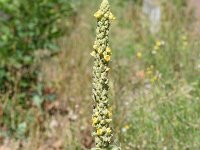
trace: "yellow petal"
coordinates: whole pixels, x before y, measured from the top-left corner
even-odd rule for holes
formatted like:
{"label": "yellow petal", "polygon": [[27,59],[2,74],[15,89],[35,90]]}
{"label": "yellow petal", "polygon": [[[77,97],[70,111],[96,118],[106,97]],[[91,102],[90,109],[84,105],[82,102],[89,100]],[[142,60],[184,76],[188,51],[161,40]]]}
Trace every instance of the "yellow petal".
{"label": "yellow petal", "polygon": [[108,62],[110,61],[110,57],[111,56],[107,55],[103,57],[105,58],[104,59]]}
{"label": "yellow petal", "polygon": [[97,135],[102,135],[102,129],[97,129]]}
{"label": "yellow petal", "polygon": [[117,18],[111,13],[110,12],[109,19],[111,20],[115,20]]}
{"label": "yellow petal", "polygon": [[95,51],[93,51],[89,54],[94,57],[95,57],[95,53],[96,55]]}
{"label": "yellow petal", "polygon": [[141,59],[140,58],[142,57],[142,53],[140,52],[137,53],[137,58]]}
{"label": "yellow petal", "polygon": [[97,50],[95,49],[97,49],[97,45],[93,45],[93,49]]}
{"label": "yellow petal", "polygon": [[103,15],[98,11],[94,14],[94,18],[95,17],[98,19]]}
{"label": "yellow petal", "polygon": [[106,68],[106,72],[110,70],[110,68]]}
{"label": "yellow petal", "polygon": [[156,44],[156,46],[160,47],[162,45],[161,42],[162,41],[157,41]]}
{"label": "yellow petal", "polygon": [[107,128],[106,131],[109,135],[112,131],[110,128]]}
{"label": "yellow petal", "polygon": [[98,53],[101,54],[102,53],[101,49],[98,49]]}
{"label": "yellow petal", "polygon": [[111,51],[110,47],[107,47],[106,50],[106,52],[110,53]]}

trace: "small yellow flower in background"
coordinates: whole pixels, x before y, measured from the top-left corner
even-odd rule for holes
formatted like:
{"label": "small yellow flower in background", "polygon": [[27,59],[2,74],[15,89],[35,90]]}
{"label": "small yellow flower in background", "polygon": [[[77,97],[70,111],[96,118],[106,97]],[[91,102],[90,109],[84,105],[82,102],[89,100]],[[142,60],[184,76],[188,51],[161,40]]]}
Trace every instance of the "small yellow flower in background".
{"label": "small yellow flower in background", "polygon": [[128,125],[126,125],[122,128],[122,132],[127,132],[127,130],[131,127]]}
{"label": "small yellow flower in background", "polygon": [[146,74],[149,76],[153,74],[153,72],[151,68],[147,68]]}
{"label": "small yellow flower in background", "polygon": [[187,40],[187,36],[185,35],[184,35],[181,37],[183,41],[186,41]]}
{"label": "small yellow flower in background", "polygon": [[162,41],[157,41],[156,44],[156,46],[160,47],[162,45],[161,42]]}
{"label": "small yellow flower in background", "polygon": [[165,46],[165,41],[161,40],[157,40],[155,45],[159,47],[163,46],[164,44]]}
{"label": "small yellow flower in background", "polygon": [[102,135],[103,132],[102,129],[97,129],[97,135]]}
{"label": "small yellow flower in background", "polygon": [[147,70],[147,75],[152,75],[153,72],[150,70],[148,72]]}
{"label": "small yellow flower in background", "polygon": [[188,46],[188,39],[186,35],[184,35],[181,37],[183,44],[183,46],[186,47]]}
{"label": "small yellow flower in background", "polygon": [[103,15],[98,11],[94,14],[94,18],[95,17],[98,19]]}
{"label": "small yellow flower in background", "polygon": [[164,46],[165,45],[165,41],[161,41],[161,45]]}
{"label": "small yellow flower in background", "polygon": [[111,52],[111,48],[107,47],[106,50],[106,52],[110,53]]}
{"label": "small yellow flower in background", "polygon": [[157,82],[158,78],[159,77],[156,76],[152,77],[151,82],[151,83],[155,83],[156,80]]}
{"label": "small yellow flower in background", "polygon": [[154,50],[159,50],[160,47],[156,45],[154,46]]}
{"label": "small yellow flower in background", "polygon": [[154,55],[158,52],[155,50],[153,50],[152,53]]}
{"label": "small yellow flower in background", "polygon": [[160,79],[161,79],[162,75],[157,69],[156,71],[156,69],[152,64],[151,66],[147,68],[145,73],[146,73],[147,78],[150,82],[151,83],[153,84]]}
{"label": "small yellow flower in background", "polygon": [[186,41],[184,41],[183,45],[186,46],[188,46],[188,42]]}
{"label": "small yellow flower in background", "polygon": [[142,53],[141,52],[137,52],[137,57],[138,59],[142,58]]}
{"label": "small yellow flower in background", "polygon": [[152,65],[149,67],[152,69],[154,69],[154,66]]}
{"label": "small yellow flower in background", "polygon": [[89,54],[94,57],[95,57],[95,53],[96,55],[95,51],[93,51]]}
{"label": "small yellow flower in background", "polygon": [[160,49],[162,45],[163,47],[165,44],[165,42],[160,40],[157,40],[155,43],[152,53],[152,54],[156,54],[156,51]]}
{"label": "small yellow flower in background", "polygon": [[125,129],[129,129],[131,127],[129,125],[125,125],[124,127]]}
{"label": "small yellow flower in background", "polygon": [[107,55],[103,57],[105,58],[104,59],[108,62],[110,61],[110,57],[111,56]]}

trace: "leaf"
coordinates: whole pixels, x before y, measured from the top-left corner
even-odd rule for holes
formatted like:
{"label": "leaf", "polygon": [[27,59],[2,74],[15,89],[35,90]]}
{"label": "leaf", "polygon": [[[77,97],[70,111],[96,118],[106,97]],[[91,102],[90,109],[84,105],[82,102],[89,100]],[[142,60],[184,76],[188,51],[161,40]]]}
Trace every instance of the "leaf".
{"label": "leaf", "polygon": [[21,122],[23,123],[18,124],[17,131],[17,135],[19,138],[23,137],[27,129],[27,125],[26,122]]}
{"label": "leaf", "polygon": [[41,107],[42,104],[44,100],[43,101],[43,97],[42,99],[39,95],[34,95],[32,100],[34,105],[38,107]]}

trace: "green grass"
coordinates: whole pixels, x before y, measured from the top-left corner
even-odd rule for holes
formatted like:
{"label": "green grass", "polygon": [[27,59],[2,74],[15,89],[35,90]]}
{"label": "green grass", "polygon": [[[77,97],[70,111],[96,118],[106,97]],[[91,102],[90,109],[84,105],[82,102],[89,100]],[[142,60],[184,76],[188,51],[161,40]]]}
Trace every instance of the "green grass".
{"label": "green grass", "polygon": [[124,147],[127,147],[127,149],[147,149],[151,150],[158,149],[164,149],[165,146],[168,149],[191,149],[198,150],[200,147],[200,122],[199,118],[200,114],[200,101],[199,97],[192,94],[193,92],[197,92],[195,87],[188,85],[184,85],[177,83],[179,85],[173,85],[173,90],[160,89],[160,87],[156,87],[149,91],[149,94],[141,94],[133,103],[129,108],[131,109],[131,115],[128,119],[127,124],[131,127],[122,135],[124,136],[123,140],[125,141]]}

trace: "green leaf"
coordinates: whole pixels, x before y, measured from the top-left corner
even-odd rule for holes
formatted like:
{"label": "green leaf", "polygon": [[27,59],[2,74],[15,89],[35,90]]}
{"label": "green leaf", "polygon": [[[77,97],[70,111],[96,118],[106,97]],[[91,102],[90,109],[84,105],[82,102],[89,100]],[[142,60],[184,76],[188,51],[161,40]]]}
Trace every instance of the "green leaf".
{"label": "green leaf", "polygon": [[38,95],[34,95],[32,100],[34,105],[38,106],[36,107],[41,107],[41,106],[43,102],[43,98]]}
{"label": "green leaf", "polygon": [[22,138],[26,132],[27,128],[27,126],[26,122],[21,122],[23,123],[18,124],[17,131],[17,136],[20,138]]}

